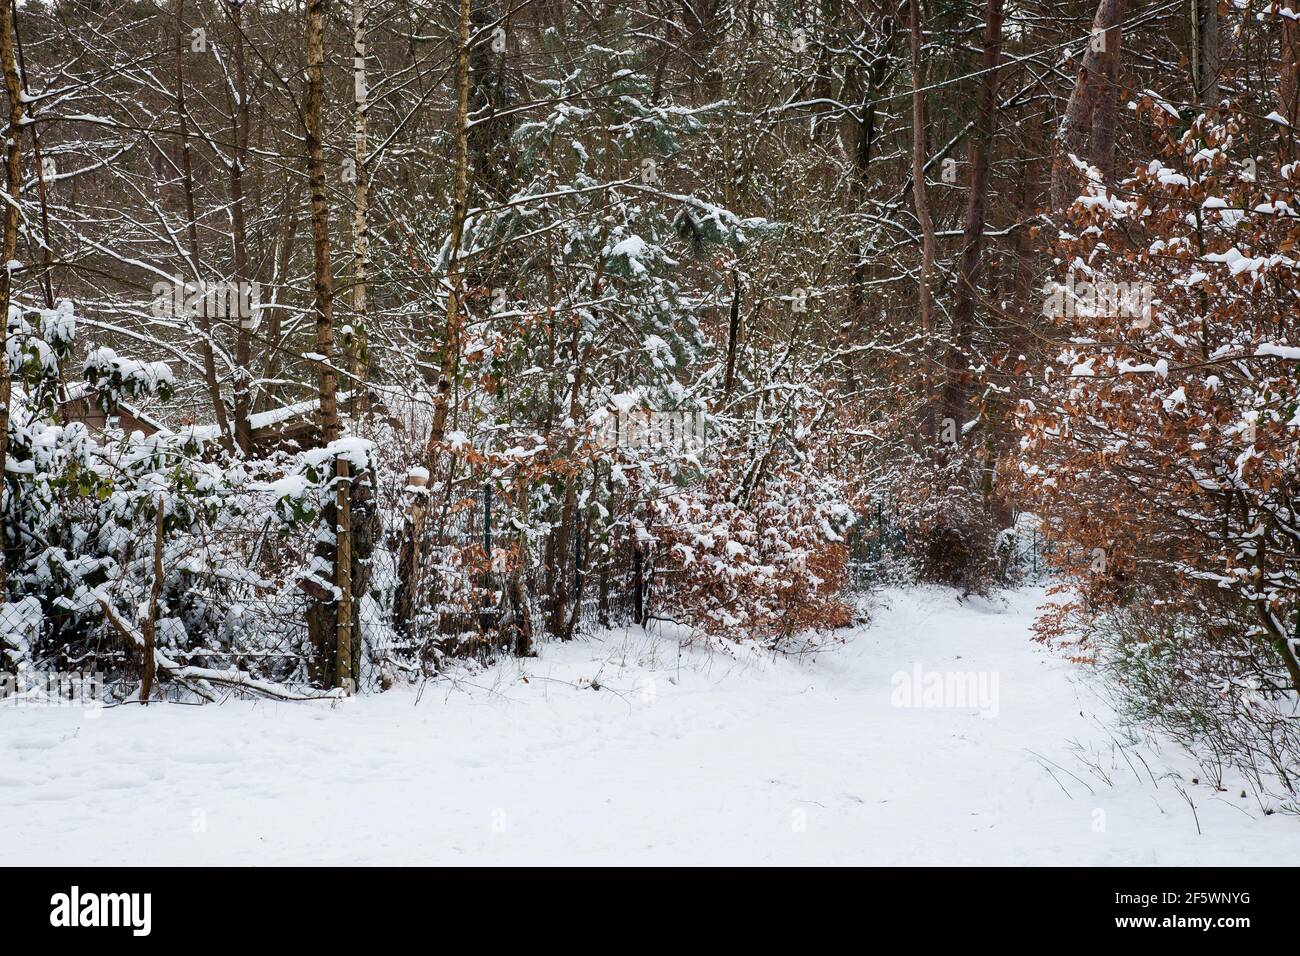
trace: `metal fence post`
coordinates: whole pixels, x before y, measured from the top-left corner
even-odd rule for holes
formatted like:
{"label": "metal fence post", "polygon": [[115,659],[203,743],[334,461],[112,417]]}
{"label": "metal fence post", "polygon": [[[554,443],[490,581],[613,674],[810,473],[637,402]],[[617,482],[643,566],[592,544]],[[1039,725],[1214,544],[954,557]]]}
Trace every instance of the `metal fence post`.
{"label": "metal fence post", "polygon": [[491,607],[492,577],[492,552],[493,548],[492,533],[492,485],[490,481],[486,481],[483,486],[483,523],[482,540],[486,564],[483,571],[482,582],[482,594],[479,625],[481,631],[488,632],[493,626]]}

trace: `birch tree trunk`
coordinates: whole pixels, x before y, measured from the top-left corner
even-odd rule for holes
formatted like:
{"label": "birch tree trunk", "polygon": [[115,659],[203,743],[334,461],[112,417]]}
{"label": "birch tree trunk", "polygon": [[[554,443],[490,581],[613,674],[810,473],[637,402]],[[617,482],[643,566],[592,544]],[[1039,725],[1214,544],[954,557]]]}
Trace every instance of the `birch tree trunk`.
{"label": "birch tree trunk", "polygon": [[[365,317],[368,246],[368,172],[366,164],[368,98],[365,52],[366,13],[364,0],[352,0],[352,30],[354,89],[354,149],[355,181],[352,255],[351,332],[347,337],[350,405],[354,415],[362,382],[360,352]],[[352,506],[352,488],[348,463],[340,459],[338,465],[339,485],[337,495],[338,527],[338,583],[340,594],[338,636],[341,687],[350,688],[359,677],[360,651],[359,610],[354,598],[357,575]]]}
{"label": "birch tree trunk", "polygon": [[341,435],[336,396],[336,376],[334,367],[333,288],[329,234],[329,213],[323,152],[322,127],[323,67],[324,63],[323,36],[326,0],[307,0],[307,89],[305,118],[313,241],[314,281],[313,286],[316,317],[316,363],[318,375],[319,421],[323,441],[329,443]]}
{"label": "birch tree trunk", "polygon": [[[325,0],[307,0],[307,90],[305,120],[313,235],[314,287],[319,408],[318,413],[322,441],[328,445],[342,434],[338,414],[334,362],[333,293],[329,239],[329,213],[322,143],[323,39]],[[313,610],[314,643],[320,648],[328,648],[330,631],[334,639],[334,683],[346,691],[352,690],[351,616],[349,507],[349,472],[345,459],[336,459],[336,502],[334,512],[334,546],[318,557],[332,558],[338,592],[336,603],[319,600]],[[327,524],[331,515],[322,517]]]}
{"label": "birch tree trunk", "polygon": [[368,143],[368,79],[366,67],[366,36],[368,11],[364,0],[352,0],[352,30],[354,89],[354,151],[355,179],[352,241],[351,332],[349,336],[350,406],[355,416],[363,375],[367,313],[367,289],[369,258],[369,241],[368,218],[370,174],[367,155]]}
{"label": "birch tree trunk", "polygon": [[[13,296],[13,279],[11,266],[16,252],[20,221],[19,204],[22,190],[21,169],[21,129],[24,117],[20,83],[15,56],[14,0],[0,0],[0,71],[3,75],[9,113],[5,163],[7,200],[5,204],[3,232],[0,251],[0,505],[2,505],[7,485],[6,473],[10,411],[12,388],[7,352],[8,315]],[[8,569],[4,557],[7,534],[6,509],[0,506],[0,600],[5,600]]]}

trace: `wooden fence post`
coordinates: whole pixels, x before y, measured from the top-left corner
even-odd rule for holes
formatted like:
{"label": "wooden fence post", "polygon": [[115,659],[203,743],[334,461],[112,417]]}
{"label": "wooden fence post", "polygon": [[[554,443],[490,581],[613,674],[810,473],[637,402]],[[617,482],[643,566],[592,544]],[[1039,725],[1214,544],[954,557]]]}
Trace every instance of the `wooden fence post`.
{"label": "wooden fence post", "polygon": [[142,626],[143,646],[142,676],[139,700],[145,706],[149,701],[156,675],[155,647],[156,643],[156,628],[159,612],[160,597],[164,578],[163,560],[165,505],[164,497],[160,494],[157,499],[153,561],[153,580],[151,588],[147,617]]}
{"label": "wooden fence post", "polygon": [[352,557],[352,540],[350,486],[350,471],[347,461],[341,457],[337,461],[336,513],[336,584],[339,590],[336,620],[336,666],[337,684],[347,694],[355,693],[357,676],[353,672],[353,643],[356,636],[353,632]]}
{"label": "wooden fence post", "polygon": [[411,637],[411,625],[417,610],[422,531],[426,497],[425,491],[429,478],[428,471],[420,466],[409,470],[407,475],[406,494],[408,501],[408,512],[398,557],[398,578],[394,604],[394,626],[396,631],[404,637]]}

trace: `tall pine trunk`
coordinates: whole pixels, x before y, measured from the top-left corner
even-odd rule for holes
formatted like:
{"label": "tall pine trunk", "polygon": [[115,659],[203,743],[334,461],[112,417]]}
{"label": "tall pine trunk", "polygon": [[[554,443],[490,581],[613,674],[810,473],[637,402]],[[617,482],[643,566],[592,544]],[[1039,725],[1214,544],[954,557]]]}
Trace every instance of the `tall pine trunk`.
{"label": "tall pine trunk", "polygon": [[[235,27],[234,38],[235,94],[239,101],[231,104],[232,157],[229,166],[229,192],[235,281],[240,284],[250,282],[250,274],[244,188],[244,171],[248,156],[251,120],[243,32],[244,28],[243,3],[230,0],[229,12]],[[242,307],[247,302],[251,307],[251,297],[246,299],[241,290],[232,300],[240,305],[230,308],[231,320],[235,322],[234,417],[235,441],[240,450],[247,455],[253,454],[252,430],[249,418],[252,402],[252,372],[251,368],[252,316],[243,314]]]}
{"label": "tall pine trunk", "polygon": [[996,127],[998,73],[997,68],[1000,55],[1003,11],[1003,0],[986,0],[984,43],[976,121],[969,143],[970,182],[962,253],[953,322],[953,332],[945,363],[947,382],[944,398],[944,416],[953,419],[959,430],[966,417],[970,388],[969,361],[978,290],[977,286],[983,255],[992,150]]}
{"label": "tall pine trunk", "polygon": [[915,210],[922,237],[922,254],[918,278],[919,309],[922,332],[921,378],[924,397],[922,411],[923,433],[927,442],[933,442],[935,435],[933,357],[930,353],[933,328],[933,310],[930,287],[930,280],[935,258],[935,239],[933,223],[928,206],[925,175],[926,155],[925,102],[925,75],[921,57],[923,42],[920,0],[909,0],[910,50],[912,81],[912,173]]}
{"label": "tall pine trunk", "polygon": [[1286,118],[1288,124],[1281,134],[1280,158],[1283,163],[1294,161],[1297,155],[1295,131],[1300,122],[1300,0],[1283,0],[1280,18],[1281,29],[1278,97],[1280,114]]}
{"label": "tall pine trunk", "polygon": [[[1051,198],[1053,211],[1061,212],[1073,202],[1078,189],[1079,178],[1070,159],[1071,155],[1082,157],[1091,155],[1092,161],[1104,169],[1109,160],[1104,144],[1100,153],[1096,150],[1089,154],[1087,148],[1091,132],[1094,145],[1098,137],[1094,127],[1103,99],[1118,97],[1114,82],[1117,75],[1118,51],[1125,0],[1100,0],[1074,89],[1068,101],[1058,132],[1053,156]],[[1104,115],[1101,124],[1104,139],[1106,124]],[[1113,124],[1110,147],[1113,151]]]}
{"label": "tall pine trunk", "polygon": [[1191,0],[1191,21],[1193,32],[1193,54],[1192,71],[1197,101],[1208,106],[1217,104],[1219,99],[1219,75],[1218,0]]}
{"label": "tall pine trunk", "polygon": [[456,146],[454,207],[452,217],[447,299],[440,350],[439,372],[434,400],[433,417],[427,448],[428,465],[431,477],[437,474],[437,459],[445,433],[453,382],[459,363],[460,339],[460,297],[463,278],[460,251],[468,208],[469,129],[468,119],[471,0],[460,0],[459,11],[457,73],[457,103],[455,127]]}
{"label": "tall pine trunk", "polygon": [[[195,281],[202,281],[201,256],[194,196],[194,181],[183,65],[185,53],[184,26],[184,0],[174,0],[175,40],[174,46],[176,91],[175,102],[182,185],[185,206],[187,251]],[[210,317],[205,308],[199,316],[200,347],[204,380],[222,446],[228,453],[235,449],[217,375]]]}

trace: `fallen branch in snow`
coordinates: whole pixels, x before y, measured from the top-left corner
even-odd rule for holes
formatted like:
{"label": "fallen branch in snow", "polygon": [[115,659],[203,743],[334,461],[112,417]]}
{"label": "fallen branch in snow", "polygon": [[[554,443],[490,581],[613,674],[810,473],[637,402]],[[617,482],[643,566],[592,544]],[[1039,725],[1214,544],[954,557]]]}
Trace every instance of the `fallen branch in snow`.
{"label": "fallen branch in snow", "polygon": [[[154,656],[157,673],[181,685],[209,702],[219,701],[217,687],[248,691],[270,699],[287,701],[330,700],[343,696],[338,688],[322,691],[297,691],[278,684],[253,678],[233,668],[227,671],[178,664],[154,648]],[[98,596],[97,600],[114,629],[131,645],[144,650],[146,640],[139,630],[120,616],[105,597]]]}

